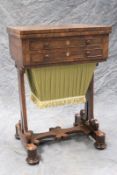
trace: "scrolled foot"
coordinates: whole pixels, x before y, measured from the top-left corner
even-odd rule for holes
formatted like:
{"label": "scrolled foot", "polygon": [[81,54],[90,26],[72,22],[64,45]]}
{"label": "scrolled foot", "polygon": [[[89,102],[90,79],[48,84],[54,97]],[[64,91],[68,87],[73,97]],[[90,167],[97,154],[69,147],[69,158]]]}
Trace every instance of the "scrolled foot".
{"label": "scrolled foot", "polygon": [[40,157],[37,153],[37,146],[33,144],[28,144],[27,146],[28,158],[27,156],[26,160],[29,165],[35,165],[39,163],[40,159]]}

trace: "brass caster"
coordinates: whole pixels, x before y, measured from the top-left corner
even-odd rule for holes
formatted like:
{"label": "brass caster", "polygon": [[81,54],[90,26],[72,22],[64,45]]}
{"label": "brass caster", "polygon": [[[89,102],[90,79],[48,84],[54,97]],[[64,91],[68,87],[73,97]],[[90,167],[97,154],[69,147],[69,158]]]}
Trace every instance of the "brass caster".
{"label": "brass caster", "polygon": [[30,165],[34,165],[39,164],[40,160],[39,156],[38,156],[34,159],[32,159],[28,157],[29,158],[26,158],[27,163]]}
{"label": "brass caster", "polygon": [[102,150],[106,149],[107,145],[105,143],[101,143],[95,142],[94,144],[95,148],[99,150]]}

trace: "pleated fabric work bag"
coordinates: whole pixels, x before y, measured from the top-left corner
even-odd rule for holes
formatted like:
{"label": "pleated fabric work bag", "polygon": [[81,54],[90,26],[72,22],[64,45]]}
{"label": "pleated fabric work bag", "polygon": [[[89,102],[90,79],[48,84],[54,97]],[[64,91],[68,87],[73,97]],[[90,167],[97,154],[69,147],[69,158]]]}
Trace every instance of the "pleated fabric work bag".
{"label": "pleated fabric work bag", "polygon": [[84,103],[85,101],[85,96],[94,71],[96,66],[96,63],[89,63],[85,64],[80,64],[60,65],[48,66],[35,68],[27,69],[27,75],[29,82],[31,90],[31,98],[35,104],[36,103],[40,108],[45,108],[45,107],[62,105],[69,104],[73,104]]}

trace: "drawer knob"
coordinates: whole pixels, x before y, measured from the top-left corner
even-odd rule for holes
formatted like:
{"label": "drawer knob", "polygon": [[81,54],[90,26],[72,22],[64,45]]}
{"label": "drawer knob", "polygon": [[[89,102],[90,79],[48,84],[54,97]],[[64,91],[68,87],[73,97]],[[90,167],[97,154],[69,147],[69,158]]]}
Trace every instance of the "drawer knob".
{"label": "drawer knob", "polygon": [[66,42],[67,47],[69,44],[70,46],[70,41],[68,39]]}
{"label": "drawer knob", "polygon": [[86,54],[90,54],[91,52],[90,51],[86,51]]}
{"label": "drawer knob", "polygon": [[48,58],[49,58],[49,54],[47,54],[43,57]]}
{"label": "drawer knob", "polygon": [[66,55],[67,57],[70,56],[70,52],[66,52]]}
{"label": "drawer knob", "polygon": [[44,47],[46,47],[46,49],[49,45],[48,41],[47,43],[44,43]]}
{"label": "drawer knob", "polygon": [[88,39],[87,41],[86,39],[86,44],[90,44],[91,42],[92,41]]}

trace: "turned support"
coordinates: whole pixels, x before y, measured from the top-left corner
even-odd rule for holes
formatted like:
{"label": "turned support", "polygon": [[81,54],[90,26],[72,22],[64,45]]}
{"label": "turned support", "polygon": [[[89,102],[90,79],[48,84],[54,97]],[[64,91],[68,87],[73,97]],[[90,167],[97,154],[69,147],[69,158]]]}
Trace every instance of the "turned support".
{"label": "turned support", "polygon": [[24,75],[25,71],[22,67],[22,70],[21,68],[17,68],[18,76],[18,80],[19,94],[20,108],[21,113],[20,111],[21,115],[21,127],[23,132],[24,132],[28,131],[27,116],[26,105],[25,92],[25,88]]}
{"label": "turned support", "polygon": [[85,110],[86,112],[86,120],[90,120],[90,119],[94,118],[94,98],[93,100],[94,96],[94,74],[92,78],[92,79],[89,85],[86,96]]}

